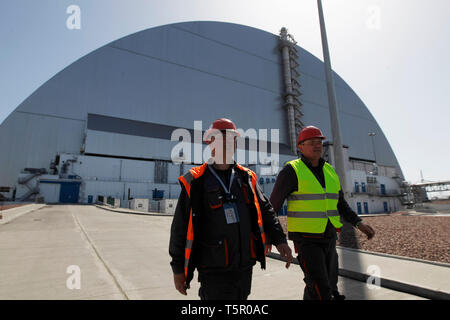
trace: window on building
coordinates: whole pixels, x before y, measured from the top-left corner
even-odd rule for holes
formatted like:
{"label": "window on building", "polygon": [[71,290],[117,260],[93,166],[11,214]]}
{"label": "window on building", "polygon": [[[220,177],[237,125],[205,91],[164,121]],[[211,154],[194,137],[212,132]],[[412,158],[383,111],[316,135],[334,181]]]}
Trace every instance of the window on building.
{"label": "window on building", "polygon": [[359,183],[357,182],[355,182],[355,193],[359,193],[360,192]]}
{"label": "window on building", "polygon": [[367,183],[371,184],[369,183],[373,183],[373,184],[377,182],[376,179],[376,177],[374,176],[368,176],[366,177]]}
{"label": "window on building", "polygon": [[365,182],[362,182],[361,185],[362,192],[366,192],[366,186]]}

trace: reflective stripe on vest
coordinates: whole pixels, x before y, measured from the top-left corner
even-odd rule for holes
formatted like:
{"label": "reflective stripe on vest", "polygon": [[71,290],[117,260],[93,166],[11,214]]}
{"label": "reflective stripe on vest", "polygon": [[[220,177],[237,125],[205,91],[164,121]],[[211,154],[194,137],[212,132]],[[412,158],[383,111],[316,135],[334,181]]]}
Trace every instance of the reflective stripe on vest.
{"label": "reflective stripe on vest", "polygon": [[[193,217],[192,207],[191,206],[190,211],[187,233],[186,235],[185,256],[185,261],[184,265],[185,277],[187,278],[189,262],[193,243],[194,238],[193,223],[192,221]],[[189,198],[190,198],[190,189],[191,181],[201,176],[204,172],[207,166],[206,163],[201,166],[193,168],[186,174],[184,176],[180,176],[179,179],[183,184],[185,188]]]}
{"label": "reflective stripe on vest", "polygon": [[301,159],[297,159],[286,163],[291,165],[296,173],[298,181],[298,190],[290,194],[287,199],[287,205],[288,209],[287,216],[288,232],[324,233],[328,218],[335,228],[342,227],[337,207],[339,196],[340,184],[338,176],[332,166],[325,162],[323,168],[326,189],[324,189],[311,171]]}
{"label": "reflective stripe on vest", "polygon": [[264,248],[266,244],[266,238],[263,226],[263,223],[261,211],[257,197],[256,192],[256,185],[257,177],[255,173],[249,169],[237,164],[236,166],[240,169],[244,171],[246,171],[251,175],[252,179],[252,191],[254,195],[254,203],[257,211],[258,219],[258,224]]}
{"label": "reflective stripe on vest", "polygon": [[319,200],[330,199],[334,199],[338,200],[339,196],[339,194],[332,193],[312,194],[293,194],[292,192],[292,194],[288,196],[288,200]]}

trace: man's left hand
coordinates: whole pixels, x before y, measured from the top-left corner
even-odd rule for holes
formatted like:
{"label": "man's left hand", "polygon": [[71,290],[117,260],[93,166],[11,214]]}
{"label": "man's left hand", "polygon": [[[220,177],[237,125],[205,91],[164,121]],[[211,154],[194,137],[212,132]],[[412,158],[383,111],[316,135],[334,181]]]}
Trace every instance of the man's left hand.
{"label": "man's left hand", "polygon": [[361,223],[358,225],[358,229],[366,235],[369,240],[375,235],[375,231],[368,225],[363,223]]}
{"label": "man's left hand", "polygon": [[276,246],[278,251],[279,251],[281,258],[282,258],[287,261],[286,266],[286,268],[289,268],[290,264],[291,263],[293,259],[292,252],[290,248],[287,243],[283,243]]}

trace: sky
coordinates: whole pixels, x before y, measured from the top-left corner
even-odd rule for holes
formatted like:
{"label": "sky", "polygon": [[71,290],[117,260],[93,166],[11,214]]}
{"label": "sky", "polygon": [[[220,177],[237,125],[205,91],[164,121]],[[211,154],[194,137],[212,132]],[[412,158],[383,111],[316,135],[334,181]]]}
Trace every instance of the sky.
{"label": "sky", "polygon": [[[426,181],[450,180],[450,128],[450,80],[450,51],[450,0],[322,0],[332,67],[350,86],[361,99],[375,118],[389,141],[407,181],[416,182],[421,180],[420,169]],[[219,21],[243,24],[277,34],[283,25],[293,35],[300,46],[323,61],[317,6],[317,0],[229,0],[225,1],[203,0],[1,0],[0,6],[0,124],[23,101],[51,77],[86,54],[114,40],[142,30],[166,24],[190,21]],[[79,8],[79,29],[68,28],[67,21],[75,12],[69,9],[73,4]]]}

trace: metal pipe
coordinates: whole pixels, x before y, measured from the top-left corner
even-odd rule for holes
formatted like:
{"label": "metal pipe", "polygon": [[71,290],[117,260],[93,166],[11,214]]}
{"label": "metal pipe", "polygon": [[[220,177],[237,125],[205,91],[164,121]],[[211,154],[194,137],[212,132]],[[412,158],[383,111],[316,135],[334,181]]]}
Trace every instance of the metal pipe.
{"label": "metal pipe", "polygon": [[376,134],[375,132],[370,132],[367,134],[371,137],[372,141],[373,151],[375,164],[377,162],[376,159],[376,154],[375,150],[374,137]]}
{"label": "metal pipe", "polygon": [[281,29],[280,36],[282,45],[281,49],[282,53],[282,58],[284,79],[286,92],[286,100],[288,120],[288,126],[290,142],[291,150],[294,154],[297,154],[297,148],[296,141],[297,137],[296,134],[295,119],[294,102],[292,94],[293,93],[291,79],[291,70],[289,52],[289,46],[286,27]]}

